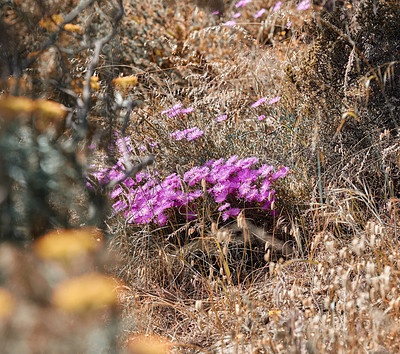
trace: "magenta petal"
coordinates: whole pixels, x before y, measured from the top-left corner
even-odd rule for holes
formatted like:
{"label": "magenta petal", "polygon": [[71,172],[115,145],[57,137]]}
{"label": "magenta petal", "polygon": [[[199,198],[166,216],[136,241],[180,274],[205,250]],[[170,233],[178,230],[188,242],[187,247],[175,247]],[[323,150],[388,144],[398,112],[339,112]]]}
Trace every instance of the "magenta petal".
{"label": "magenta petal", "polygon": [[227,27],[232,27],[237,24],[236,23],[236,22],[232,20],[226,22],[223,24]]}
{"label": "magenta petal", "polygon": [[194,108],[192,107],[191,107],[184,109],[180,110],[179,114],[180,113],[182,114],[186,113],[189,113],[194,111]]}
{"label": "magenta petal", "polygon": [[305,1],[301,1],[299,5],[297,6],[297,10],[305,10],[309,8],[310,6],[310,1],[308,0],[303,0]]}
{"label": "magenta petal", "polygon": [[281,167],[280,170],[275,173],[271,175],[271,180],[277,180],[275,179],[280,178],[286,176],[289,170],[289,167]]}
{"label": "magenta petal", "polygon": [[268,97],[264,97],[260,99],[253,103],[253,104],[250,106],[254,108],[259,106],[263,103],[266,102],[267,98]]}
{"label": "magenta petal", "polygon": [[167,217],[163,214],[159,214],[158,216],[157,214],[157,222],[160,226],[164,226],[167,222],[168,221]]}
{"label": "magenta petal", "polygon": [[272,99],[267,103],[269,104],[273,104],[277,102],[282,98],[278,96],[279,97],[276,97]]}
{"label": "magenta petal", "polygon": [[222,211],[228,208],[229,206],[230,208],[230,203],[226,203],[224,204],[218,208],[218,211]]}
{"label": "magenta petal", "polygon": [[257,18],[262,16],[266,11],[263,7],[262,9],[257,12],[254,16],[254,18]]}
{"label": "magenta petal", "polygon": [[179,103],[175,105],[171,108],[165,110],[160,113],[162,114],[171,113],[169,112],[175,111],[182,107],[182,103]]}
{"label": "magenta petal", "polygon": [[278,1],[275,5],[273,9],[274,12],[278,11],[280,8],[282,4],[282,1]]}
{"label": "magenta petal", "polygon": [[239,215],[240,211],[240,209],[238,208],[232,208],[228,210],[227,209],[227,213],[232,216],[236,216]]}
{"label": "magenta petal", "polygon": [[121,186],[116,187],[110,194],[110,196],[113,200],[115,198],[122,193],[123,190]]}
{"label": "magenta petal", "polygon": [[232,208],[228,210],[223,213],[222,217],[223,221],[226,221],[229,217],[230,216],[235,216],[239,215],[240,211],[240,209],[238,208]]}

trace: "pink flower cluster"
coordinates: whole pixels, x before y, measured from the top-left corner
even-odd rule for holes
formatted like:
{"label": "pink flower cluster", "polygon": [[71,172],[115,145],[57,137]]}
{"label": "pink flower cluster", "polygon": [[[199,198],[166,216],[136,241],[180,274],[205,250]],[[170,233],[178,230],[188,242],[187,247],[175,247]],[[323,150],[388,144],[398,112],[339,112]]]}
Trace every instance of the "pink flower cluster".
{"label": "pink flower cluster", "polygon": [[[111,192],[110,196],[114,201],[112,206],[115,213],[122,213],[127,222],[139,225],[152,224],[165,225],[172,214],[176,212],[190,219],[195,218],[200,199],[204,197],[204,191],[215,203],[219,204],[218,211],[222,213],[222,218],[225,222],[230,216],[236,216],[240,213],[239,205],[245,202],[247,206],[257,207],[264,211],[270,211],[271,215],[275,215],[275,210],[269,210],[275,200],[275,191],[272,187],[275,180],[285,177],[289,171],[289,167],[282,167],[274,172],[274,166],[265,164],[260,165],[258,159],[254,157],[239,159],[235,154],[227,159],[210,160],[202,166],[195,166],[189,170],[181,177],[174,173],[162,180],[156,170],[151,173],[143,171],[139,173],[134,177],[126,177],[124,163],[125,159],[121,157],[114,166],[91,174],[102,187],[111,181],[115,180],[120,181]],[[125,138],[116,140],[116,146],[121,154],[132,152],[130,138]],[[93,184],[89,184],[89,188],[93,188]]]}
{"label": "pink flower cluster", "polygon": [[[235,155],[227,159],[211,160],[201,167],[196,166],[184,173],[183,178],[173,173],[160,182],[157,173],[140,172],[135,178],[127,178],[111,192],[111,196],[115,201],[113,205],[114,212],[121,212],[128,222],[140,225],[154,223],[160,225],[165,225],[173,210],[177,211],[182,215],[186,215],[189,219],[195,217],[196,205],[197,200],[204,197],[203,183],[205,182],[206,192],[216,203],[220,204],[218,211],[222,212],[222,219],[226,220],[231,216],[238,216],[240,209],[231,205],[237,205],[240,201],[260,207],[264,211],[270,209],[274,199],[275,190],[271,189],[272,184],[276,179],[284,177],[289,172],[289,167],[282,167],[277,171],[273,173],[274,167],[264,164],[257,168],[254,167],[259,163],[258,159],[253,157],[240,159]],[[183,189],[183,182],[187,187]],[[271,210],[272,215],[275,210]]]}

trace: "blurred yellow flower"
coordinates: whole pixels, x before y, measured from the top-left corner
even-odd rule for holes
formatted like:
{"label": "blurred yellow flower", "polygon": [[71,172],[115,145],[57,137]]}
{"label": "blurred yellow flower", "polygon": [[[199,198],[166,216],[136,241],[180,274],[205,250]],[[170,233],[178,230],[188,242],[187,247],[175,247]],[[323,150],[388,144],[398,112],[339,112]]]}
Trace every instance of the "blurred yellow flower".
{"label": "blurred yellow flower", "polygon": [[64,25],[64,29],[71,32],[79,33],[83,32],[83,30],[81,26],[76,24],[71,24],[69,23]]}
{"label": "blurred yellow flower", "polygon": [[90,80],[91,89],[95,90],[96,91],[100,89],[99,79],[100,78],[96,76],[92,76]]}
{"label": "blurred yellow flower", "polygon": [[55,230],[48,233],[36,241],[34,245],[34,251],[41,259],[66,260],[70,260],[74,258],[88,253],[98,248],[102,242],[102,234],[94,228],[83,228],[79,229],[69,229]]}
{"label": "blurred yellow flower", "polygon": [[131,337],[128,341],[128,352],[134,354],[166,354],[171,353],[170,344],[168,340],[158,336],[154,335],[148,336],[150,335],[136,335]]}
{"label": "blurred yellow flower", "polygon": [[12,314],[15,308],[16,301],[15,300],[11,293],[7,290],[3,288],[0,288],[0,320],[3,320],[9,318]]}
{"label": "blurred yellow flower", "polygon": [[55,14],[50,17],[46,17],[39,21],[39,26],[42,28],[47,30],[51,32],[57,30],[59,24],[60,25],[63,21],[63,17],[59,14]]}
{"label": "blurred yellow flower", "polygon": [[99,77],[97,76],[92,76],[90,79],[90,86],[92,89],[93,90],[98,91],[96,90],[100,90]]}
{"label": "blurred yellow flower", "polygon": [[117,282],[109,276],[100,273],[92,272],[74,278],[68,279],[60,283],[55,289],[52,295],[52,303],[58,308],[64,311],[74,313],[79,313],[109,307],[117,303],[117,291],[116,293]]}
{"label": "blurred yellow flower", "polygon": [[67,112],[66,108],[61,104],[50,100],[40,99],[34,101],[26,97],[6,95],[1,97],[0,98],[0,116],[5,119],[9,120],[21,116],[25,117],[33,113],[36,113],[36,127],[40,130],[45,130],[50,125],[61,120],[66,116]]}
{"label": "blurred yellow flower", "polygon": [[61,104],[53,101],[43,99],[39,99],[35,101],[35,109],[37,113],[43,117],[47,118],[48,117],[52,118],[61,119],[65,117],[67,111],[66,111],[65,107]]}
{"label": "blurred yellow flower", "polygon": [[268,316],[270,317],[274,316],[278,316],[280,315],[282,311],[280,310],[272,310],[268,312]]}
{"label": "blurred yellow flower", "polygon": [[62,121],[62,119],[66,116],[67,112],[65,108],[62,104],[52,101],[43,99],[39,99],[35,101],[35,105],[36,121],[35,119],[36,128],[41,131],[45,131],[49,126],[56,124]]}
{"label": "blurred yellow flower", "polygon": [[124,77],[120,77],[112,80],[112,84],[117,88],[124,90],[128,88],[129,87],[137,85],[138,81],[137,77],[135,76],[128,76]]}
{"label": "blurred yellow flower", "polygon": [[35,102],[30,99],[26,97],[18,96],[14,96],[9,95],[0,97],[0,115],[6,119],[10,119],[20,115],[25,115],[30,114],[34,111],[35,107]]}

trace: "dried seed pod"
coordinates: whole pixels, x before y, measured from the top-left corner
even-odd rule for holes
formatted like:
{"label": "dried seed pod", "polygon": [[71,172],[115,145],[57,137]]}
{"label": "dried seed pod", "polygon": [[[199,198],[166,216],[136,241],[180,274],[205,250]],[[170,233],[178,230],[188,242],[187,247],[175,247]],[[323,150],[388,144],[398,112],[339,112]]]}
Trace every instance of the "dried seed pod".
{"label": "dried seed pod", "polygon": [[203,307],[203,302],[200,300],[196,300],[195,305],[195,309],[198,311],[202,311]]}
{"label": "dried seed pod", "polygon": [[264,256],[264,260],[267,262],[269,262],[270,258],[270,250],[268,250],[266,254]]}

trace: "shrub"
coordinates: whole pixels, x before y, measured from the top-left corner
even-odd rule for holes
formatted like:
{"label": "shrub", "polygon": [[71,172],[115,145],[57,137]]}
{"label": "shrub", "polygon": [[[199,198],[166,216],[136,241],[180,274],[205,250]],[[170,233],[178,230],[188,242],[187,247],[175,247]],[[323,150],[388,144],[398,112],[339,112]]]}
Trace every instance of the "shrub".
{"label": "shrub", "polygon": [[391,186],[399,183],[400,169],[396,160],[399,149],[398,138],[400,91],[392,89],[399,83],[400,67],[397,54],[400,43],[400,7],[396,1],[380,2],[367,0],[354,3],[353,6],[339,6],[332,12],[323,12],[313,20],[309,20],[305,29],[309,40],[314,41],[300,63],[295,69],[287,65],[287,76],[295,85],[298,95],[303,98],[299,101],[300,108],[294,115],[302,114],[299,120],[308,137],[312,141],[310,154],[311,160],[320,165],[319,177],[323,186],[347,184],[346,180],[360,187],[365,183],[385,198],[386,194],[394,196],[395,192]]}

